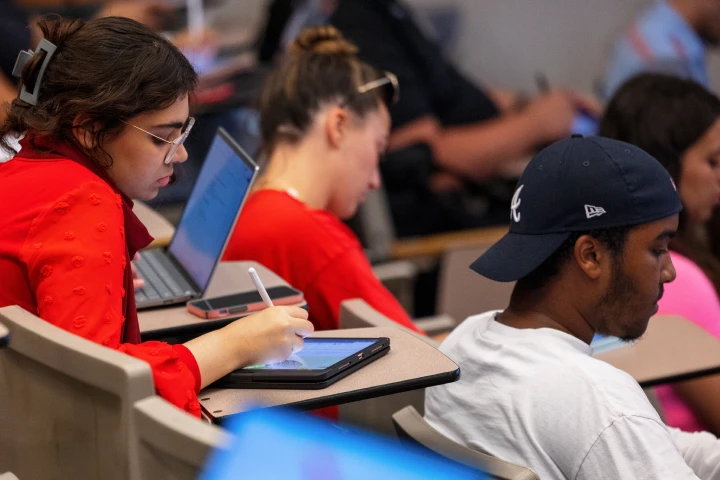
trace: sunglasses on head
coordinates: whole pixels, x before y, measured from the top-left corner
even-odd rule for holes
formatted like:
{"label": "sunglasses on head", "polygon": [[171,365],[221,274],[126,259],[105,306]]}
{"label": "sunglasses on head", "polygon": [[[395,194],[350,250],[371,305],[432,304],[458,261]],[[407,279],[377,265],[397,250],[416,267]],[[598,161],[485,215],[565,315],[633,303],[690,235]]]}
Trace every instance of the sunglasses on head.
{"label": "sunglasses on head", "polygon": [[[382,89],[379,93],[382,100],[388,107],[397,102],[399,98],[399,84],[396,75],[386,70],[381,77],[366,83],[358,87],[357,92],[363,94],[376,89]],[[289,125],[279,125],[277,132],[298,137],[302,136],[302,132],[293,126]],[[339,105],[342,107],[346,107],[348,103],[347,99]]]}
{"label": "sunglasses on head", "polygon": [[391,105],[397,102],[399,98],[399,84],[396,75],[386,70],[380,78],[366,83],[358,87],[358,93],[362,94],[375,89],[380,89],[380,96],[387,106]]}

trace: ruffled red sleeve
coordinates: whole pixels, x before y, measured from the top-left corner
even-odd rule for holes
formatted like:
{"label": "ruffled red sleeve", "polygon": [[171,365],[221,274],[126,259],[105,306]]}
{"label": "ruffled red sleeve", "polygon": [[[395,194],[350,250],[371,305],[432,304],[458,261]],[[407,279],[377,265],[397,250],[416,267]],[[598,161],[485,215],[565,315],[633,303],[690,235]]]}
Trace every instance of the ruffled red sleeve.
{"label": "ruffled red sleeve", "polygon": [[199,417],[200,407],[197,397],[200,383],[199,369],[193,355],[183,346],[173,346],[160,342],[149,342],[138,344],[121,344],[124,320],[122,310],[125,295],[134,294],[123,289],[124,269],[129,268],[125,256],[125,242],[121,201],[108,186],[98,182],[88,182],[59,198],[35,218],[21,251],[21,257],[27,268],[31,289],[35,295],[39,316],[52,324],[95,342],[120,351],[147,362],[151,366],[156,389],[159,395],[175,405]]}

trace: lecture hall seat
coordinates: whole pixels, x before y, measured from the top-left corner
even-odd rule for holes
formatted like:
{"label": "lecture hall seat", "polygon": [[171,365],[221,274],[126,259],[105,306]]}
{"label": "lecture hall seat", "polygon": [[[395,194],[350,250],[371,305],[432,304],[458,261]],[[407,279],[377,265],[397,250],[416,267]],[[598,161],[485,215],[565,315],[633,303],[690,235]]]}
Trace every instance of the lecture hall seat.
{"label": "lecture hall seat", "polygon": [[442,456],[485,472],[495,479],[506,480],[539,480],[538,474],[529,469],[468,448],[448,438],[433,428],[413,406],[407,406],[391,416],[398,437],[421,447],[432,451]]}
{"label": "lecture hall seat", "polygon": [[145,480],[163,479],[170,480],[193,480],[199,477],[210,451],[223,448],[231,442],[232,436],[223,430],[180,410],[159,396],[152,396],[136,402],[133,409],[133,417],[135,424],[133,442],[139,457],[140,479]]}
{"label": "lecture hall seat", "polygon": [[147,363],[90,341],[54,326],[17,306],[0,307],[0,322],[9,329],[11,340],[6,348],[0,350],[0,471],[11,471],[22,479],[137,479],[139,474],[136,456],[130,444],[133,433],[132,410],[134,403],[155,394],[151,370]]}
{"label": "lecture hall seat", "polygon": [[[394,434],[391,413],[406,405],[414,405],[419,411],[424,411],[424,388],[411,391],[344,404],[339,406],[339,421],[349,423],[367,429],[390,435]],[[393,327],[402,329],[416,336],[432,346],[437,347],[438,343],[432,339],[414,332],[386,317],[374,309],[363,300],[359,299],[342,301],[340,309],[340,329],[378,327]]]}

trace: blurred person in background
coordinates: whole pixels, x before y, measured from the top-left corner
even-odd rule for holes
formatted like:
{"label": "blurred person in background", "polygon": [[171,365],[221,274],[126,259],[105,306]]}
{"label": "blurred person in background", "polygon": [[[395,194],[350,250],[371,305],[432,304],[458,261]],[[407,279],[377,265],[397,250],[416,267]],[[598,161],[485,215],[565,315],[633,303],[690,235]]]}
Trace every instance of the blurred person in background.
{"label": "blurred person in background", "polygon": [[421,30],[408,6],[398,0],[274,0],[269,6],[260,44],[259,59],[271,63],[303,25],[329,22],[359,47],[359,58],[380,70],[394,71],[404,90],[398,102],[390,107],[393,128],[387,158],[381,169],[398,236],[412,236],[506,222],[506,212],[512,192],[512,181],[502,180],[509,165],[514,170],[537,149],[569,134],[578,109],[599,113],[600,108],[595,99],[560,90],[548,91],[535,98],[506,90],[477,85],[470,81],[449,62],[438,44]]}
{"label": "blurred person in background", "polygon": [[[388,158],[383,167],[383,174],[399,236],[422,234],[508,222],[506,214],[513,186],[508,181],[506,190],[501,188],[503,172],[512,162],[530,157],[536,150],[571,133],[574,119],[581,108],[599,113],[599,106],[593,99],[563,90],[549,90],[534,98],[477,84],[470,81],[449,62],[439,45],[422,31],[408,6],[400,0],[340,0],[329,21],[358,46],[360,58],[379,69],[394,71],[404,89],[399,101],[390,108],[393,125]],[[419,208],[424,212],[421,217],[415,214]]]}
{"label": "blurred person in background", "polygon": [[645,71],[670,74],[684,78],[690,78],[706,88],[710,88],[706,59],[709,49],[717,46],[720,42],[720,0],[660,0],[643,12],[631,26],[617,41],[607,67],[603,88],[603,95],[608,98],[627,80],[637,74]]}

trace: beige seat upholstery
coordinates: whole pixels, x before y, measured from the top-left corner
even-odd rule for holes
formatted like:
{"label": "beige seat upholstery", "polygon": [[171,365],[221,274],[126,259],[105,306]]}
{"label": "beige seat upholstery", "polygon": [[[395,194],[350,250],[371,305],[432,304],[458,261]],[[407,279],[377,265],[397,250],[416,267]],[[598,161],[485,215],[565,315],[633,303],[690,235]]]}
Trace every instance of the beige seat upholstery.
{"label": "beige seat upholstery", "polygon": [[395,232],[387,197],[383,187],[369,192],[364,202],[358,207],[357,216],[360,237],[362,242],[365,247],[367,256],[373,263],[386,261],[389,257],[392,244],[395,239]]}
{"label": "beige seat upholstery", "polygon": [[538,480],[539,478],[532,470],[468,448],[446,437],[432,427],[413,406],[408,406],[394,413],[392,417],[398,437],[412,442],[435,452],[443,456],[480,470],[498,479],[505,480]]}
{"label": "beige seat upholstery", "polygon": [[380,188],[369,192],[364,202],[359,206],[354,224],[356,232],[365,248],[365,254],[373,265],[373,272],[387,289],[395,296],[398,301],[409,314],[413,315],[413,307],[414,287],[417,274],[417,267],[411,261],[389,261],[391,247],[396,237],[387,199],[384,189]]}
{"label": "beige seat upholstery", "polygon": [[[419,389],[406,392],[339,405],[339,417],[340,421],[385,434],[394,434],[394,428],[392,422],[391,413],[406,405],[413,405],[418,411],[424,411],[424,389]],[[434,346],[439,345],[435,341],[402,326],[378,312],[361,299],[354,299],[341,302],[339,323],[341,329],[354,328],[381,327],[393,327],[403,329]]]}
{"label": "beige seat upholstery", "polygon": [[8,327],[11,337],[8,347],[0,350],[0,471],[12,471],[22,479],[117,479],[138,478],[137,457],[131,450],[133,403],[154,394],[154,386],[149,364],[94,343],[56,327],[17,306],[0,308],[0,322]]}
{"label": "beige seat upholstery", "polygon": [[489,248],[489,245],[466,248],[456,248],[448,250],[443,255],[439,277],[437,313],[449,315],[459,323],[470,316],[492,310],[501,310],[506,308],[509,303],[510,298],[515,282],[497,282],[484,277],[469,269],[470,264]]}
{"label": "beige seat upholstery", "polygon": [[414,301],[414,287],[417,274],[417,268],[412,262],[405,260],[391,261],[373,265],[372,269],[375,275],[385,288],[393,295],[408,314],[413,315]]}
{"label": "beige seat upholstery", "polygon": [[455,320],[448,315],[440,315],[418,319],[413,319],[413,323],[421,330],[427,333],[428,336],[422,335],[403,326],[382,314],[361,299],[350,299],[342,302],[340,311],[339,328],[351,328],[384,327],[390,326],[404,329],[405,330],[420,338],[427,343],[437,348],[438,342],[429,337],[436,334],[451,331],[456,325]]}
{"label": "beige seat upholstery", "polygon": [[135,426],[135,436],[134,441],[138,454],[142,480],[160,479],[171,480],[193,480],[198,477],[209,454],[213,449],[222,448],[230,442],[231,436],[219,428],[194,417],[178,409],[160,397],[154,396],[136,402],[133,411]]}
{"label": "beige seat upholstery", "polygon": [[376,327],[393,327],[400,328],[422,339],[433,346],[438,346],[437,342],[426,336],[420,334],[401,325],[377,311],[362,299],[353,299],[343,301],[340,306],[339,325],[340,329]]}
{"label": "beige seat upholstery", "polygon": [[18,480],[18,478],[13,474],[9,472],[5,472],[7,473],[0,474],[0,480]]}

